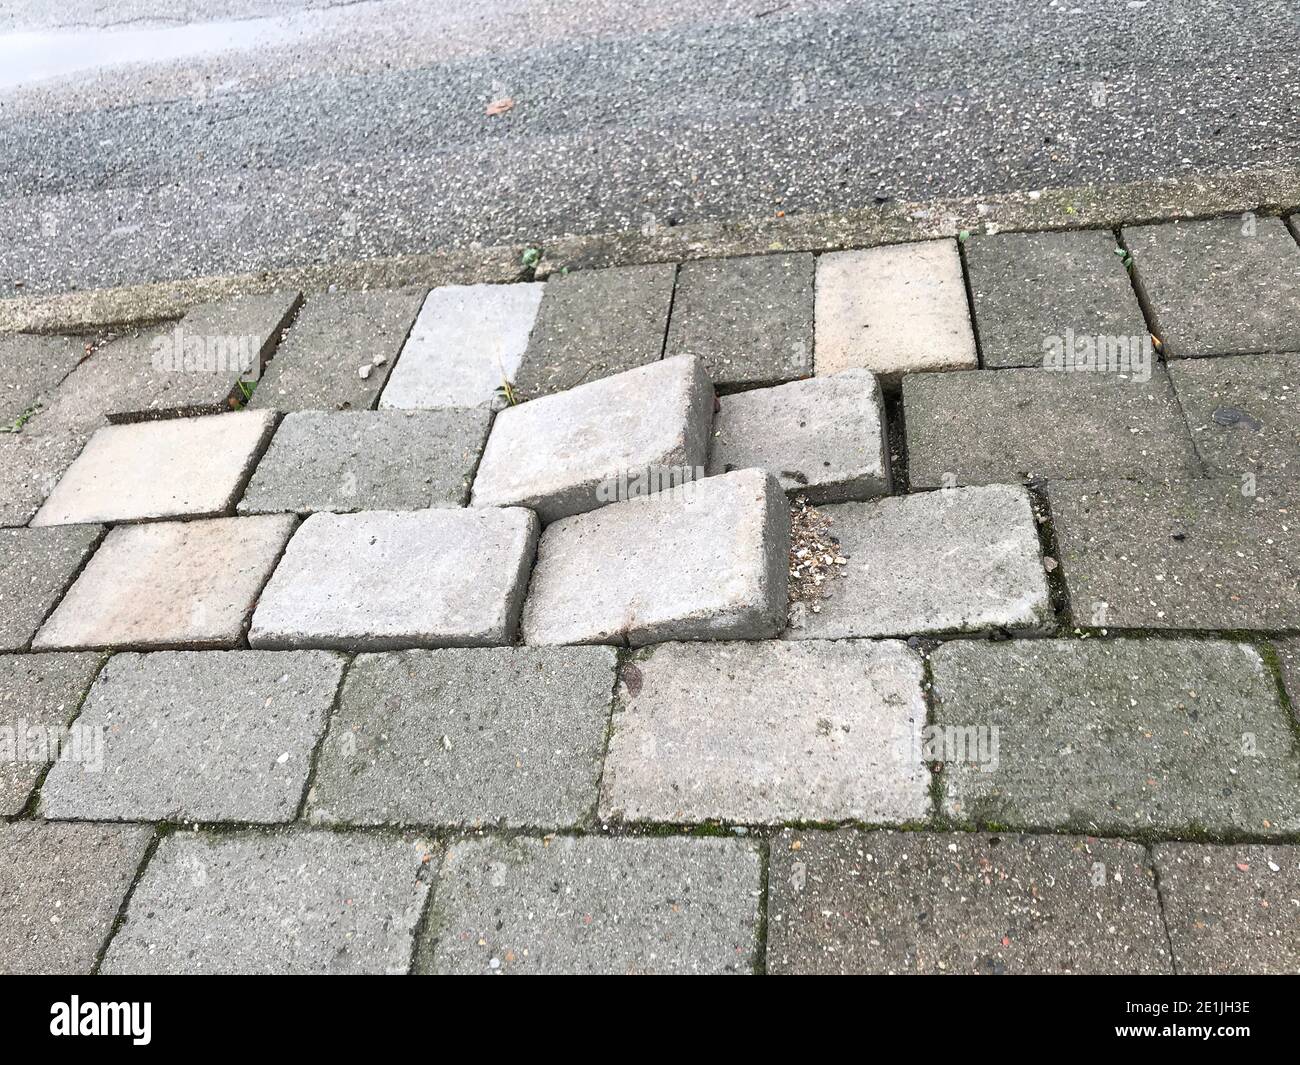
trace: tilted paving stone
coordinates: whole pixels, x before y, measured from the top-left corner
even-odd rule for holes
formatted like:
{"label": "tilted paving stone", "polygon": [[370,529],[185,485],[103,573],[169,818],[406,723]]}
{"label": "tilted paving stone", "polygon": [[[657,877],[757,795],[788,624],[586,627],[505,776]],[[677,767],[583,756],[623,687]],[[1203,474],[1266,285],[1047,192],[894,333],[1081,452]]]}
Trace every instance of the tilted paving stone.
{"label": "tilted paving stone", "polygon": [[1011,836],[843,831],[785,831],[772,840],[769,879],[767,970],[773,974],[1146,974],[1172,972],[1154,879],[1144,848],[1131,842],[1054,836]]}
{"label": "tilted paving stone", "polygon": [[704,359],[710,377],[721,391],[773,385],[809,377],[813,374],[814,258],[809,253],[688,262],[679,266],[665,353],[669,357],[686,354]]}
{"label": "tilted paving stone", "polygon": [[253,831],[232,834],[180,833],[163,838],[135,890],[124,922],[107,950],[101,971],[113,974],[382,974],[408,972],[415,932],[441,854],[437,843],[381,833],[342,834],[325,831]]}
{"label": "tilted paving stone", "polygon": [[1123,240],[1134,256],[1135,277],[1144,291],[1167,356],[1173,358],[1264,352],[1300,351],[1300,249],[1280,218],[1235,217],[1126,227],[1122,231]]}
{"label": "tilted paving stone", "polygon": [[1008,630],[1019,633],[1043,632],[1054,622],[1030,498],[1024,488],[996,485],[921,493],[866,502],[837,504],[821,507],[846,563],[836,569],[842,576],[829,582],[817,613],[806,602],[793,605],[786,637],[792,639],[830,639]]}
{"label": "tilted paving stone", "polygon": [[102,737],[95,749],[103,757],[93,762],[59,761],[41,785],[41,815],[51,819],[273,823],[293,820],[302,801],[314,751],[323,733],[343,670],[343,657],[327,652],[220,651],[114,655],[98,674],[75,726]]}
{"label": "tilted paving stone", "polygon": [[765,639],[776,635],[786,623],[790,521],[785,496],[774,478],[760,470],[747,470],[693,482],[681,488],[615,504],[551,524],[542,534],[522,619],[523,640],[528,644],[627,643],[633,646],[680,639]]}
{"label": "tilted paving stone", "polygon": [[706,464],[714,403],[713,388],[699,359],[683,357],[640,367],[551,396],[508,408],[497,414],[471,490],[473,506],[525,506],[536,511],[544,523],[589,511],[632,493],[653,491],[662,483],[677,485],[694,478]]}
{"label": "tilted paving stone", "polygon": [[285,416],[237,507],[239,514],[252,513],[381,510],[415,510],[430,507],[459,507],[467,504],[471,480],[486,440],[491,417],[488,409],[450,409],[425,411],[299,411]]}
{"label": "tilted paving stone", "polygon": [[788,494],[805,496],[812,503],[861,500],[889,493],[891,484],[888,446],[881,390],[875,376],[866,370],[849,370],[838,374],[721,397],[715,419],[708,469],[709,476],[740,469],[761,468],[775,475]]}
{"label": "tilted paving stone", "polygon": [[537,519],[531,512],[518,508],[477,510],[439,509],[409,512],[375,511],[349,515],[317,514],[308,517],[297,531],[260,599],[248,638],[251,646],[267,648],[324,647],[345,650],[390,650],[406,648],[508,644],[514,640],[537,539]]}
{"label": "tilted paving stone", "polygon": [[975,826],[1066,830],[1110,835],[1135,832],[1267,835],[1300,831],[1300,755],[1273,677],[1252,646],[1222,641],[1146,639],[950,642],[932,654],[935,741],[944,743],[944,812],[956,822]]}
{"label": "tilted paving stone", "polygon": [[99,648],[228,648],[240,644],[256,599],[291,533],[296,519],[287,515],[117,526],[110,533],[32,642],[35,650]]}
{"label": "tilted paving stone", "polygon": [[321,822],[359,824],[391,823],[555,828],[575,825],[594,810],[609,718],[616,652],[611,648],[582,647],[545,649],[502,647],[360,655],[351,666],[321,756],[310,798],[310,817]]}
{"label": "tilted paving stone", "polygon": [[1273,646],[1277,656],[1285,689],[1289,698],[1298,723],[1300,723],[1300,637],[1287,640],[1274,640]]}
{"label": "tilted paving stone", "polygon": [[153,835],[151,826],[101,825],[20,821],[0,824],[0,970],[0,974],[88,975],[112,927]]}
{"label": "tilted paving stone", "polygon": [[34,406],[43,401],[46,393],[55,387],[74,368],[85,353],[84,343],[78,338],[19,334],[0,335],[0,366],[4,367],[6,378],[4,395],[0,397],[0,428],[12,427],[16,420],[29,416]]}
{"label": "tilted paving stone", "polygon": [[922,729],[925,723],[921,659],[901,642],[864,642],[668,644],[633,659],[621,671],[600,804],[601,817],[637,822],[697,823],[714,820],[753,824],[847,820],[894,825],[924,819],[930,813],[930,775],[922,759]]}
{"label": "tilted paving stone", "polygon": [[417,971],[444,974],[752,974],[759,941],[760,858],[756,844],[734,839],[561,837],[548,839],[482,839],[453,844],[447,852],[417,956]]}
{"label": "tilted paving stone", "polygon": [[102,530],[94,525],[61,528],[0,530],[0,651],[23,650],[74,579],[98,541]]}

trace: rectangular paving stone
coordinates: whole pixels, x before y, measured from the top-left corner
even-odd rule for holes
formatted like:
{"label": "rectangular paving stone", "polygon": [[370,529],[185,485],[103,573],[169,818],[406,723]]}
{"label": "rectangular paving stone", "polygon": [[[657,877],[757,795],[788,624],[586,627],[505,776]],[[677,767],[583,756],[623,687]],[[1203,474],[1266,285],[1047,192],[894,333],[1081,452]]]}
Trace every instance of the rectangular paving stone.
{"label": "rectangular paving stone", "polygon": [[995,485],[885,498],[866,503],[833,504],[821,509],[847,563],[837,568],[842,576],[828,583],[817,613],[806,602],[792,605],[787,639],[826,639],[998,631],[1033,634],[1051,627],[1053,615],[1030,498],[1024,488]]}
{"label": "rectangular paving stone", "polygon": [[322,736],[343,671],[344,659],[329,652],[220,651],[114,655],[100,672],[85,701],[76,727],[102,734],[102,765],[61,760],[50,772],[41,788],[40,814],[50,819],[272,823],[294,820],[301,802],[316,747]]}
{"label": "rectangular paving stone", "polygon": [[5,391],[0,397],[0,428],[12,428],[17,420],[29,414],[34,406],[70,372],[85,354],[85,342],[71,337],[18,334],[2,334],[0,338],[0,365],[5,371]]}
{"label": "rectangular paving stone", "polygon": [[450,409],[426,411],[296,411],[285,416],[236,509],[242,514],[252,513],[381,510],[415,510],[430,507],[459,507],[467,504],[471,480],[486,440],[491,417],[487,409]]}
{"label": "rectangular paving stone", "polygon": [[978,361],[959,253],[955,241],[939,240],[822,254],[817,260],[815,368],[819,376],[861,367],[882,375],[889,383],[911,372],[977,368]]}
{"label": "rectangular paving stone", "polygon": [[33,649],[132,648],[141,650],[180,647],[195,649],[232,647],[240,644],[257,598],[290,536],[296,519],[289,514],[119,526],[113,529],[33,640]]}
{"label": "rectangular paving stone", "polygon": [[1172,972],[1153,875],[1143,846],[1130,842],[1069,837],[839,831],[785,831],[772,840],[769,880],[767,969],[770,974],[966,974],[971,975],[1144,974]]}
{"label": "rectangular paving stone", "polygon": [[[952,749],[945,748],[944,811],[954,822],[979,827],[1062,830],[1110,835],[1140,832],[1275,835],[1300,830],[1300,756],[1273,677],[1253,646],[1222,641],[1075,639],[993,643],[949,642],[931,655],[936,726],[951,735]],[[983,730],[992,744],[993,757],[969,758],[971,730]]]}
{"label": "rectangular paving stone", "polygon": [[631,660],[621,671],[600,803],[600,817],[635,822],[697,823],[717,820],[747,824],[844,821],[897,824],[925,819],[930,811],[930,775],[919,754],[926,715],[921,659],[901,642],[667,644]]}
{"label": "rectangular paving stone", "polygon": [[685,356],[637,368],[554,395],[504,409],[496,417],[473,484],[473,506],[525,506],[536,511],[544,524],[588,511],[640,491],[653,491],[662,483],[678,485],[699,475],[706,463],[714,402],[713,388],[699,359]]}
{"label": "rectangular paving stone", "polygon": [[382,833],[342,834],[325,831],[253,831],[224,835],[186,832],[164,837],[133,894],[124,923],[108,948],[101,971],[113,974],[403,974],[409,969],[415,930],[441,853],[436,843]]}
{"label": "rectangular paving stone", "polygon": [[636,646],[668,640],[699,639],[764,639],[776,635],[786,623],[790,522],[785,497],[774,477],[759,470],[748,470],[689,483],[681,488],[615,504],[551,524],[542,534],[521,624],[524,641],[529,644],[611,643]]}
{"label": "rectangular paving stone", "polygon": [[754,843],[734,839],[561,837],[542,840],[524,838],[472,840],[451,845],[446,855],[430,915],[418,949],[416,971],[440,974],[752,974],[758,947],[760,858]]}
{"label": "rectangular paving stone", "polygon": [[690,262],[679,265],[665,350],[666,356],[693,355],[704,360],[710,377],[722,392],[780,384],[813,375],[814,281],[815,264],[812,254],[800,253]]}
{"label": "rectangular paving stone", "polygon": [[98,542],[102,531],[97,525],[43,529],[0,529],[0,651],[19,651],[25,649],[38,629],[69,587]]}
{"label": "rectangular paving stone", "polygon": [[322,823],[399,824],[557,828],[573,826],[594,811],[608,725],[616,652],[608,647],[541,648],[504,647],[418,651],[359,656],[351,665],[322,753],[310,798],[309,817]]}
{"label": "rectangular paving stone", "polygon": [[375,511],[350,515],[314,514],[302,523],[260,599],[248,638],[251,646],[268,648],[321,647],[348,650],[390,650],[406,648],[510,644],[514,639],[537,539],[537,517],[524,509],[445,510],[441,509],[409,512]]}

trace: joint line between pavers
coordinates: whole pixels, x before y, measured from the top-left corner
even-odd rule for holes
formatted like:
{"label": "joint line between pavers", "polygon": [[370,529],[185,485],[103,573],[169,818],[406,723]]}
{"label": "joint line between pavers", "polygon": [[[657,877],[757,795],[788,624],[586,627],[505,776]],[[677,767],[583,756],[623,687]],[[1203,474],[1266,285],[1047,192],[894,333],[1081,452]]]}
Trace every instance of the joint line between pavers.
{"label": "joint line between pavers", "polygon": [[156,826],[144,851],[134,875],[121,901],[112,923],[97,951],[89,975],[96,976],[100,974],[101,968],[112,942],[126,922],[128,909],[135,892],[161,842],[163,833]]}
{"label": "joint line between pavers", "polygon": [[[1056,562],[1055,568],[1049,571],[1044,567],[1050,602],[1053,608],[1058,630],[1068,632],[1074,619],[1073,606],[1066,579],[1048,493],[1041,487],[1027,486],[1031,509],[1040,548],[1040,561],[1050,558]],[[1043,520],[1037,521],[1040,507]]]}
{"label": "joint line between pavers", "polygon": [[614,726],[614,718],[618,702],[618,691],[625,662],[631,658],[630,648],[616,648],[612,684],[600,758],[594,798],[589,818],[584,819],[578,824],[588,824],[594,831],[600,824],[600,809],[604,788],[609,753]]}
{"label": "joint line between pavers", "polygon": [[674,272],[673,283],[670,290],[668,310],[664,320],[664,327],[660,345],[659,362],[667,358],[667,343],[671,329],[671,325],[676,302],[678,287],[680,280],[681,264],[674,261],[673,266]]}
{"label": "joint line between pavers", "polygon": [[754,934],[754,948],[753,975],[767,975],[768,968],[767,963],[769,928],[771,857],[772,839],[759,839],[758,844],[759,866],[760,875],[757,905],[757,919]]}
{"label": "joint line between pavers", "polygon": [[290,823],[298,823],[311,824],[307,819],[307,809],[310,793],[316,782],[319,762],[325,745],[331,734],[341,708],[342,694],[346,682],[357,656],[336,652],[328,652],[344,659],[335,690],[319,736],[316,741],[308,761],[308,771],[305,778],[304,785],[295,813]]}
{"label": "joint line between pavers", "polygon": [[957,238],[958,251],[969,320],[974,344],[976,349],[976,368],[981,369],[986,368],[981,336],[973,290],[973,285],[968,262],[966,243],[959,234]]}
{"label": "joint line between pavers", "polygon": [[1137,301],[1149,334],[1157,339],[1155,353],[1159,362],[1168,364],[1164,349],[1164,336],[1160,328],[1159,320],[1141,277],[1137,260],[1123,238],[1122,225],[1116,225],[1109,230],[1117,246],[1125,252],[1127,259],[1126,273],[1132,290]]}
{"label": "joint line between pavers", "polygon": [[1149,843],[1145,847],[1148,861],[1152,872],[1160,921],[1165,934],[1166,947],[1168,951],[1170,968],[1173,975],[1179,975],[1177,959],[1174,950],[1172,936],[1169,926],[1165,897],[1163,892],[1159,867],[1156,861],[1154,845]]}
{"label": "joint line between pavers", "polygon": [[[76,567],[34,630],[31,636],[27,639],[18,653],[31,653],[32,642],[60,606],[70,590],[88,566],[103,544],[111,528],[110,524],[99,524],[99,531],[80,562]],[[94,648],[90,650],[112,650],[105,648]],[[29,523],[25,528],[32,528]]]}
{"label": "joint line between pavers", "polygon": [[227,508],[222,512],[223,516],[239,516],[238,506],[245,496],[248,486],[261,462],[268,452],[282,422],[285,414],[277,410],[270,410],[271,422],[269,428],[258,441],[250,453],[246,463],[240,472],[230,497],[231,501]]}

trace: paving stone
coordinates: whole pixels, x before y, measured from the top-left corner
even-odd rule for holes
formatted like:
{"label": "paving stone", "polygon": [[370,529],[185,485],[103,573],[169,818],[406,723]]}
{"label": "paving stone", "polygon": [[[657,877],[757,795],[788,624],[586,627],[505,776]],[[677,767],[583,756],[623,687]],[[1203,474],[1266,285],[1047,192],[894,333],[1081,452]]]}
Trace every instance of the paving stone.
{"label": "paving stone", "polygon": [[417,971],[445,974],[741,974],[752,973],[758,947],[760,858],[753,842],[726,839],[561,837],[550,839],[483,839],[454,844],[447,852],[428,923],[417,953]]}
{"label": "paving stone", "polygon": [[15,421],[27,415],[36,404],[43,402],[46,393],[55,387],[74,368],[85,353],[83,342],[74,338],[17,334],[0,334],[0,363],[5,373],[5,392],[0,397],[0,427],[11,427]]}
{"label": "paving stone", "polygon": [[709,375],[721,392],[773,385],[809,377],[813,374],[814,259],[811,254],[786,254],[688,262],[679,266],[665,351],[667,356],[694,355],[704,360]]}
{"label": "paving stone", "polygon": [[442,509],[408,512],[376,511],[350,515],[314,514],[303,522],[262,595],[249,636],[251,646],[269,648],[320,647],[363,651],[513,643],[537,538],[537,518],[526,510],[510,508],[477,510]]}
{"label": "paving stone", "polygon": [[1123,241],[1133,254],[1135,276],[1145,295],[1167,358],[1300,350],[1300,249],[1280,218],[1239,217],[1127,227],[1122,230]]}
{"label": "paving stone", "polygon": [[27,524],[34,515],[85,444],[86,438],[79,434],[60,432],[40,433],[25,431],[19,434],[0,434],[0,527],[19,527]]}
{"label": "paving stone", "polygon": [[825,375],[856,367],[870,370],[890,381],[910,372],[976,368],[978,361],[958,249],[950,239],[823,254],[818,258],[816,286],[816,374]]}
{"label": "paving stone", "polygon": [[713,388],[699,359],[683,357],[636,368],[556,395],[508,408],[497,415],[472,487],[473,506],[525,506],[536,511],[544,523],[588,511],[641,490],[652,491],[665,481],[670,487],[698,477],[706,464],[714,403]]}
{"label": "paving stone", "polygon": [[839,831],[785,831],[772,840],[769,882],[767,968],[771,974],[1168,974],[1171,969],[1155,884],[1144,848],[1132,842],[1065,837]]}
{"label": "paving stone", "polygon": [[501,405],[496,391],[506,382],[515,380],[542,298],[542,283],[448,286],[433,289],[428,295],[378,402],[381,408],[423,408],[468,407]]}
{"label": "paving stone", "polygon": [[1228,630],[1283,630],[1300,628],[1300,541],[1296,517],[1300,512],[1300,488],[1290,483],[1260,482],[1256,496],[1242,494],[1251,486],[1235,480],[1215,480],[1158,484],[1127,482],[1062,482],[1049,485],[1049,498],[1061,565],[1076,624],[1093,627]]}
{"label": "paving stone", "polygon": [[601,817],[637,822],[697,823],[714,820],[751,824],[848,820],[896,824],[923,819],[930,813],[930,775],[921,757],[925,709],[921,659],[901,642],[668,644],[634,659],[621,670],[600,805]]}
{"label": "paving stone", "polygon": [[114,527],[32,643],[35,649],[126,648],[145,649],[183,647],[196,649],[233,647],[241,641],[255,602],[292,531],[295,519],[287,514],[184,522],[162,522]]}
{"label": "paving stone", "polygon": [[847,563],[837,569],[842,576],[830,582],[816,613],[806,603],[793,604],[787,639],[831,639],[1005,630],[1020,633],[1042,632],[1052,624],[1053,616],[1030,499],[1024,488],[995,485],[886,498],[866,503],[833,504],[821,509]]}
{"label": "paving stone", "polygon": [[116,974],[358,974],[406,973],[410,965],[415,931],[440,853],[435,843],[377,833],[361,834],[283,830],[242,832],[231,835],[184,833],[164,837],[134,892],[125,921],[105,955],[102,972]]}
{"label": "paving stone", "polygon": [[0,974],[88,975],[112,927],[153,834],[150,826],[20,822],[0,823]]}
{"label": "paving stone", "polygon": [[1272,644],[1277,655],[1284,685],[1298,723],[1300,723],[1300,637],[1287,640],[1275,640]]}
{"label": "paving stone", "polygon": [[415,510],[430,507],[461,507],[468,501],[470,483],[486,439],[491,416],[486,409],[451,409],[426,411],[299,411],[285,416],[237,508],[240,513],[382,510]]}
{"label": "paving stone", "polygon": [[[323,292],[309,296],[281,341],[251,399],[249,407],[289,411],[312,410],[372,410],[405,343],[425,297],[424,291],[373,290],[353,292]],[[362,367],[370,367],[365,376],[361,376]]]}
{"label": "paving stone", "polygon": [[329,652],[218,651],[115,655],[99,673],[77,721],[78,728],[97,731],[103,738],[102,763],[95,767],[64,760],[54,766],[41,788],[41,815],[51,819],[273,823],[294,820],[305,790],[314,751],[325,729],[345,660]]}
{"label": "paving stone", "polygon": [[1187,477],[1200,475],[1200,466],[1166,371],[1148,365],[1149,380],[1130,374],[1063,372],[1035,369],[982,370],[908,377],[903,384],[909,477],[912,488],[950,487],[960,484],[1014,483],[1034,479]]}
{"label": "paving stone", "polygon": [[0,529],[0,651],[16,651],[24,649],[94,549],[102,530],[92,525],[52,529]]}
{"label": "paving stone", "polygon": [[[1103,640],[1087,639],[991,643],[949,642],[931,655],[936,726],[944,730],[944,812],[956,822],[978,826],[1079,831],[1093,834],[1162,833],[1293,833],[1300,829],[1300,757],[1272,675],[1250,645],[1204,640]],[[984,750],[973,750],[972,741],[983,739]]]}
{"label": "paving stone", "polygon": [[239,411],[217,416],[181,418],[108,426],[97,431],[32,520],[34,526],[146,520],[169,517],[208,517],[230,512],[275,428],[274,412]]}
{"label": "paving stone", "polygon": [[675,264],[655,264],[576,272],[549,278],[536,322],[515,382],[521,398],[530,399],[570,389],[579,385],[659,360],[663,353],[676,271]]}
{"label": "paving stone", "polygon": [[677,489],[619,503],[554,523],[543,532],[522,621],[523,640],[528,644],[627,643],[633,646],[681,639],[764,639],[776,635],[785,624],[787,609],[789,518],[785,497],[775,479],[762,471],[747,470],[690,483]]}
{"label": "paving stone", "polygon": [[1179,974],[1295,974],[1300,971],[1300,937],[1296,936],[1297,901],[1300,896],[1300,847],[1240,844],[1224,846],[1173,843],[1154,846],[1153,853],[1166,922]]}

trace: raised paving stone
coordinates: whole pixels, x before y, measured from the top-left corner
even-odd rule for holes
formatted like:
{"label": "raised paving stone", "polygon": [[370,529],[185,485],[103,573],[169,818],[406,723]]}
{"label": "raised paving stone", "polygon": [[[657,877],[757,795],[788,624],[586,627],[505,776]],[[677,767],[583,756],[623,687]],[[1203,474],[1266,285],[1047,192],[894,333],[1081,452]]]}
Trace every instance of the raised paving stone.
{"label": "raised paving stone", "polygon": [[713,388],[699,359],[684,357],[642,366],[565,392],[505,409],[496,416],[472,489],[473,506],[525,506],[536,511],[544,523],[588,511],[626,495],[622,483],[645,485],[647,491],[661,483],[678,484],[693,479],[705,465],[714,403]]}
{"label": "raised paving stone", "polygon": [[751,974],[758,948],[760,863],[757,847],[748,841],[723,839],[562,837],[545,840],[528,839],[476,840],[452,845],[447,853],[417,959],[417,971],[447,974],[503,973],[586,974]]}
{"label": "raised paving stone", "polygon": [[389,650],[405,648],[507,644],[513,642],[537,539],[537,517],[524,509],[377,511],[349,515],[317,514],[308,517],[294,536],[260,600],[249,636],[251,646],[269,648],[326,647],[347,650]]}
{"label": "raised paving stone", "polygon": [[846,820],[892,824],[921,820],[930,813],[930,777],[921,757],[926,713],[921,659],[901,642],[865,642],[674,644],[658,647],[626,664],[621,672],[600,804],[601,817],[637,822],[697,823],[714,820],[752,824]]}
{"label": "raised paving stone", "polygon": [[405,973],[409,967],[415,932],[439,855],[436,843],[376,833],[343,835],[326,831],[251,831],[225,836],[185,833],[163,838],[134,892],[125,920],[107,951],[101,971],[114,974],[368,974]]}
{"label": "raised paving stone", "polygon": [[299,411],[285,416],[237,507],[239,513],[398,510],[464,506],[468,500],[470,483],[486,439],[491,416],[487,409],[451,409],[426,411]]}
{"label": "raised paving stone", "polygon": [[24,649],[92,552],[102,530],[93,526],[40,529],[0,529],[0,651],[16,651]]}
{"label": "raised paving stone", "polygon": [[[978,826],[1066,830],[1109,835],[1137,832],[1265,835],[1300,831],[1300,756],[1273,677],[1254,647],[1224,641],[1091,639],[991,643],[949,642],[931,655],[935,722],[953,742],[945,751],[945,813],[956,822]],[[971,730],[985,730],[994,756],[969,759]]]}
{"label": "raised paving stone", "polygon": [[1042,631],[1052,623],[1053,616],[1030,499],[1023,487],[995,485],[885,498],[866,503],[833,504],[821,509],[847,563],[837,569],[843,576],[829,583],[818,613],[801,603],[792,607],[788,639],[830,639],[1006,630],[1027,633]]}
{"label": "raised paving stone", "polygon": [[551,524],[541,537],[522,623],[523,638],[528,644],[627,643],[633,646],[681,639],[765,639],[777,634],[786,621],[790,527],[786,498],[774,478],[760,470],[747,470],[690,483],[678,489],[615,504]]}
{"label": "raised paving stone", "polygon": [[321,756],[310,799],[310,816],[316,821],[355,824],[392,823],[553,828],[573,826],[594,810],[608,724],[615,662],[612,648],[581,647],[544,649],[505,647],[406,652],[359,656],[351,666]]}
{"label": "raised paving stone", "polygon": [[56,763],[41,788],[41,815],[51,819],[273,823],[294,820],[302,798],[316,747],[323,732],[343,670],[343,658],[327,652],[172,652],[114,655],[96,678],[77,722],[78,728],[98,730],[103,735],[103,764],[90,770],[71,760]]}
{"label": "raised paving stone", "polygon": [[254,603],[291,533],[295,519],[286,515],[129,525],[114,527],[32,643],[35,649],[128,648],[145,649],[174,647],[207,648],[233,647],[241,641]]}
{"label": "raised paving stone", "polygon": [[1146,974],[1172,972],[1152,873],[1143,847],[1131,842],[1062,837],[840,831],[787,831],[772,839],[769,881],[767,968],[771,974]]}
{"label": "raised paving stone", "polygon": [[0,428],[10,428],[18,420],[29,414],[34,406],[43,401],[46,392],[54,388],[74,368],[85,353],[84,343],[76,338],[13,334],[0,335],[0,362],[5,374],[5,391],[0,397]]}

